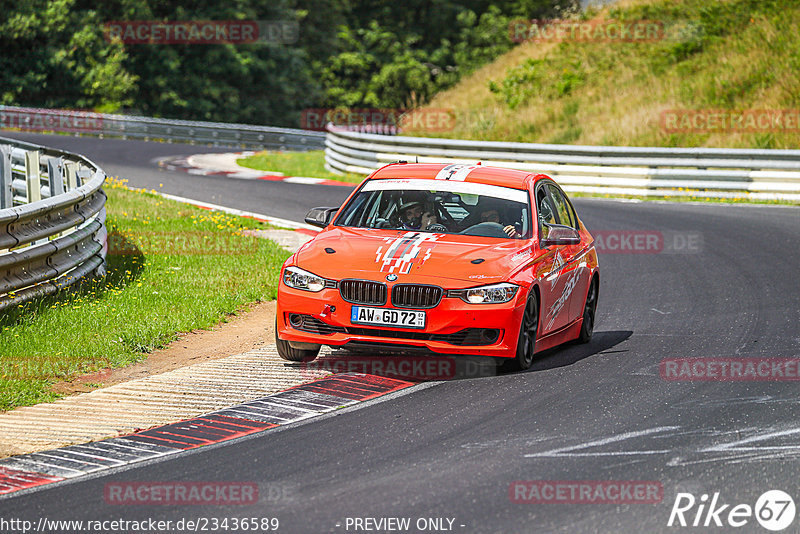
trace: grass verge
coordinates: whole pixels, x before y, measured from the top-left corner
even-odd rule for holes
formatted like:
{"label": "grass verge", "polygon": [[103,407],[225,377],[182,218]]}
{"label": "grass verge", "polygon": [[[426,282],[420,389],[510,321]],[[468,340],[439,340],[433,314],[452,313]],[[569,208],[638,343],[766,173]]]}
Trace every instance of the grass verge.
{"label": "grass verge", "polygon": [[348,174],[341,175],[332,173],[325,169],[324,151],[293,152],[260,152],[255,155],[238,159],[237,163],[242,166],[258,170],[278,172],[288,176],[297,176],[319,178],[342,181],[357,184],[364,180],[362,175]]}
{"label": "grass verge", "polygon": [[106,185],[109,240],[108,274],[104,279],[90,282],[47,298],[26,303],[0,316],[0,410],[54,400],[51,384],[56,381],[110,367],[121,367],[140,361],[146,354],[175,340],[180,332],[209,328],[250,303],[274,299],[280,265],[290,255],[271,241],[242,235],[242,229],[267,227],[254,220],[205,210],[167,200],[153,193],[128,188],[123,181],[112,180]]}

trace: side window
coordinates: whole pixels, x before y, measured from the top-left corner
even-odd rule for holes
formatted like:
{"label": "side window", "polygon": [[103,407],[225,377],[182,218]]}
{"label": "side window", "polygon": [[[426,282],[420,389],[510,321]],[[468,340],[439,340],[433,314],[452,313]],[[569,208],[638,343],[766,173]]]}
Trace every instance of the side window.
{"label": "side window", "polygon": [[361,222],[361,225],[372,228],[375,227],[375,222],[378,215],[380,206],[383,202],[383,192],[378,192],[378,195],[371,200],[371,204],[365,212],[365,220]]}
{"label": "side window", "polygon": [[555,211],[553,207],[549,196],[548,196],[546,187],[544,185],[537,187],[536,194],[536,200],[538,217],[539,237],[546,237],[546,228],[543,223],[556,224]]}
{"label": "side window", "polygon": [[559,224],[560,224],[576,228],[577,222],[574,218],[573,213],[569,204],[565,198],[563,193],[555,186],[548,184],[547,186],[554,201],[555,205],[555,210],[558,216]]}
{"label": "side window", "polygon": [[536,195],[537,199],[537,208],[540,225],[543,223],[556,224],[555,211],[550,199],[547,194],[545,187],[540,187],[537,191]]}
{"label": "side window", "polygon": [[344,210],[337,218],[337,225],[344,226],[356,226],[359,224],[357,219],[361,212],[364,205],[367,201],[370,194],[365,192],[360,192],[348,205],[345,212]]}
{"label": "side window", "polygon": [[575,209],[570,200],[567,197],[567,203],[572,219],[573,223],[574,222],[573,226],[575,229],[580,231],[580,223],[577,216]]}

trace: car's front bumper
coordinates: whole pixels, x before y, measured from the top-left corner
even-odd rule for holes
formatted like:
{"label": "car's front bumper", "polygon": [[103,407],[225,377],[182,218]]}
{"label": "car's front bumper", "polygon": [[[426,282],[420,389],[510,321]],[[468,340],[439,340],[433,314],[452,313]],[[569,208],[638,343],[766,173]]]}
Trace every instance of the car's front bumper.
{"label": "car's front bumper", "polygon": [[[308,343],[340,347],[350,344],[354,347],[368,345],[403,348],[418,347],[442,354],[472,354],[501,357],[515,357],[519,327],[527,294],[521,289],[510,302],[500,304],[469,304],[458,298],[444,297],[436,308],[426,309],[426,327],[422,329],[402,328],[351,323],[351,309],[354,304],[344,301],[337,289],[328,288],[316,293],[294,289],[281,284],[278,295],[277,320],[278,335],[281,339],[297,343]],[[403,310],[388,304],[376,307]],[[297,325],[298,317],[303,318],[303,324]]]}

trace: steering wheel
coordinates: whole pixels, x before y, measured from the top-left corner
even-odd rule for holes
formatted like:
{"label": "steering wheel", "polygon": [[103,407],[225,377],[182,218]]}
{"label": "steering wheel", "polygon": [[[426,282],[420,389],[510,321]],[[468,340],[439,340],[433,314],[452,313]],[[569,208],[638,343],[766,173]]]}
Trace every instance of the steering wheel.
{"label": "steering wheel", "polygon": [[444,223],[452,227],[456,227],[457,223],[444,207],[439,202],[435,202],[434,208],[437,213],[438,218]]}
{"label": "steering wheel", "polygon": [[508,238],[509,237],[504,230],[501,224],[493,222],[482,222],[469,227],[459,233],[463,235],[470,235],[488,237]]}
{"label": "steering wheel", "polygon": [[427,227],[426,231],[437,232],[447,232],[449,231],[445,225],[439,223],[435,223]]}

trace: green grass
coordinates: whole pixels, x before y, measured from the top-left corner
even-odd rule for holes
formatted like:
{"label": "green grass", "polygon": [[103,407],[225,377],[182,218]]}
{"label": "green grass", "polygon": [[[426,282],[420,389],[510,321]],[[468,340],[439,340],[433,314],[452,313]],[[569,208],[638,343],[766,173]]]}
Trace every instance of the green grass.
{"label": "green grass", "polygon": [[56,396],[51,390],[52,382],[109,367],[121,367],[140,361],[150,352],[176,339],[178,333],[211,327],[250,303],[274,299],[280,265],[290,255],[271,241],[242,235],[242,229],[266,227],[253,220],[204,210],[164,199],[153,193],[128,189],[122,181],[111,181],[107,188],[107,225],[111,235],[107,277],[47,298],[26,303],[3,314],[0,321],[0,410],[54,400]]}
{"label": "green grass", "polygon": [[294,152],[260,152],[252,156],[238,159],[237,163],[242,166],[265,171],[279,172],[287,176],[296,176],[320,178],[342,181],[352,183],[360,183],[364,177],[360,175],[352,174],[339,175],[332,173],[325,169],[324,151]]}

